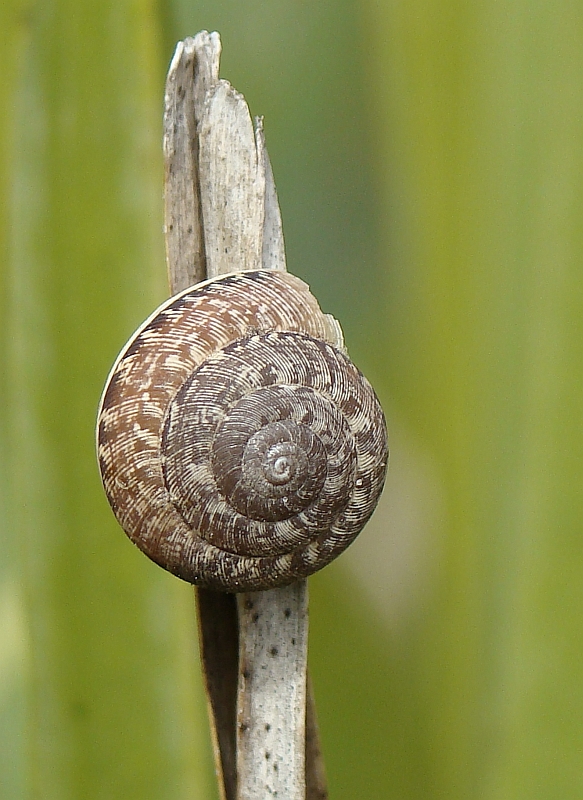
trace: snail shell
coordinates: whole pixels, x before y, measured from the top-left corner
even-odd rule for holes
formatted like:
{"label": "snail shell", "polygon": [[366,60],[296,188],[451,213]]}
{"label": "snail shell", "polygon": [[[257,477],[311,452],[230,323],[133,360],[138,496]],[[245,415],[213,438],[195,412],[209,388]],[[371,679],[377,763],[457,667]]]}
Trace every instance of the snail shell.
{"label": "snail shell", "polygon": [[383,486],[388,454],[384,414],[371,386],[343,352],[341,329],[333,318],[323,313],[305,283],[285,272],[262,271],[229,275],[193,286],[162,305],[133,336],[116,361],[106,384],[98,415],[98,455],[103,484],[114,513],[128,536],[155,562],[191,583],[225,591],[255,591],[289,583],[321,569],[348,546],[371,516]]}

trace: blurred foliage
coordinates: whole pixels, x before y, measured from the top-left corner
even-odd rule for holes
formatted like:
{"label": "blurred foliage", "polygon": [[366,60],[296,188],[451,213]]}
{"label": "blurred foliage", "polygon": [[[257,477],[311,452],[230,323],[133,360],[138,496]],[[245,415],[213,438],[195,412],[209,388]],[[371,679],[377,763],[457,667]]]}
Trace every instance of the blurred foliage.
{"label": "blurred foliage", "polygon": [[248,99],[253,114],[263,114],[284,220],[289,269],[309,282],[324,308],[341,319],[352,356],[380,391],[393,437],[392,470],[383,508],[352,554],[311,580],[311,656],[332,797],[562,800],[581,796],[583,549],[582,545],[583,241],[583,7],[561,0],[551,3],[413,0],[407,3],[337,0],[112,2],[6,0],[0,7],[0,254],[0,533],[0,796],[15,800],[210,799],[216,797],[196,651],[191,589],[143,559],[119,531],[102,496],[93,453],[93,418],[106,373],[126,337],[166,294],[162,236],[161,110],[164,75],[176,40],[204,28],[222,32],[222,72]]}

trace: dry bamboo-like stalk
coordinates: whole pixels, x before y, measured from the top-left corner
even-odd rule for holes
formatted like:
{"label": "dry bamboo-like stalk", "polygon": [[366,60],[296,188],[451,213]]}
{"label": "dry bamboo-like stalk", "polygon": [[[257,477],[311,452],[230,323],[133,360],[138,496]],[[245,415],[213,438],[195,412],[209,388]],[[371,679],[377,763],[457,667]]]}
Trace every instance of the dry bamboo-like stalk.
{"label": "dry bamboo-like stalk", "polygon": [[[252,120],[244,97],[219,77],[220,40],[218,34],[203,32],[178,44],[167,76],[164,121],[166,251],[171,292],[175,293],[199,281],[237,270],[286,269],[281,217],[261,119]],[[306,732],[307,633],[308,625],[306,581],[285,588],[240,595],[237,608],[234,595],[221,595],[206,589],[197,590],[201,650],[221,795],[226,800],[262,800],[276,796],[290,800],[321,800],[327,796],[313,703],[309,695],[308,738]]]}

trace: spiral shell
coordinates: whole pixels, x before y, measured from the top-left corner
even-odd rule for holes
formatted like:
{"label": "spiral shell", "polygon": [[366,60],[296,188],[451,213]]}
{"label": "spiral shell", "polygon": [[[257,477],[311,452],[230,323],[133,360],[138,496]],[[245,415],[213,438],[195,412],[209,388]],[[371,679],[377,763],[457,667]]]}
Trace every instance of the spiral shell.
{"label": "spiral shell", "polygon": [[194,286],[163,304],[132,337],[113,366],[101,401],[98,418],[98,456],[105,490],[116,517],[129,537],[154,561],[190,583],[228,591],[252,591],[283,585],[310,574],[331,561],[356,537],[373,511],[383,486],[387,460],[387,439],[383,411],[369,383],[344,354],[339,324],[321,311],[305,283],[288,273],[263,271],[234,274]]}

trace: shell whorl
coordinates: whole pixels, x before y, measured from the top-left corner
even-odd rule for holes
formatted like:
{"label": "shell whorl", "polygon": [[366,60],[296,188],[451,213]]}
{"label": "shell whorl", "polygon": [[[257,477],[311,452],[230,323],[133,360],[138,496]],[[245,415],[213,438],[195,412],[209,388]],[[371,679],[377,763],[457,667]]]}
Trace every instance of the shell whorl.
{"label": "shell whorl", "polygon": [[371,386],[345,355],[337,322],[321,312],[307,285],[289,273],[263,271],[235,274],[194,286],[161,306],[132,337],[113,366],[102,398],[98,418],[98,454],[103,483],[110,503],[125,532],[152,560],[189,582],[227,591],[253,591],[285,584],[310,574],[331,561],[356,537],[373,511],[383,486],[387,460],[386,430],[382,410]]}

